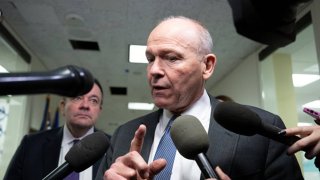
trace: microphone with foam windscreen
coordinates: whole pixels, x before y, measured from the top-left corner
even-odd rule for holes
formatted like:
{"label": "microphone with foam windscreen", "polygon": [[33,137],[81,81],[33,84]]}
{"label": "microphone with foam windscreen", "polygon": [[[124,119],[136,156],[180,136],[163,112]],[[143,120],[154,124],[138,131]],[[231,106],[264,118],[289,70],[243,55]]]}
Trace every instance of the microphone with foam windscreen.
{"label": "microphone with foam windscreen", "polygon": [[214,113],[214,117],[217,122],[222,126],[227,129],[235,133],[243,135],[250,136],[257,134],[261,135],[290,146],[291,145],[301,139],[297,136],[285,136],[279,132],[283,131],[279,127],[263,122],[259,116],[254,112],[247,107],[243,105],[233,102],[220,102],[216,107]]}
{"label": "microphone with foam windscreen", "polygon": [[170,134],[173,141],[177,149],[182,156],[188,159],[195,160],[201,171],[205,179],[212,178],[217,178],[217,176],[213,170],[212,167],[205,154],[209,147],[209,142],[208,135],[200,122],[196,117],[189,115],[181,115],[175,119],[172,126],[170,130]]}
{"label": "microphone with foam windscreen", "polygon": [[0,95],[13,95],[30,94],[51,93],[70,97],[74,97],[88,93],[92,88],[94,83],[94,79],[91,73],[87,70],[83,68],[71,65],[68,65],[51,71],[45,72],[34,72],[26,73],[28,72],[14,73],[0,73]]}
{"label": "microphone with foam windscreen", "polygon": [[68,152],[65,157],[66,162],[61,165],[55,169],[45,177],[44,176],[43,180],[58,180],[62,179],[74,171],[76,172],[80,172],[86,169],[92,165],[101,158],[109,147],[109,140],[106,135],[102,132],[98,131],[89,135],[85,137],[71,148]]}

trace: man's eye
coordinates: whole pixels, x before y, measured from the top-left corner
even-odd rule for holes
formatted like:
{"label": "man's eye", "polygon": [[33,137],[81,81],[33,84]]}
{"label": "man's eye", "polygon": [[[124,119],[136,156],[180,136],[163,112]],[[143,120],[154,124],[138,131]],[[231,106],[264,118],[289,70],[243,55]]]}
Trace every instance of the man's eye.
{"label": "man's eye", "polygon": [[98,100],[95,99],[91,99],[90,101],[95,104],[98,104]]}
{"label": "man's eye", "polygon": [[169,56],[165,56],[165,60],[166,59],[170,61],[175,61],[179,59],[175,56],[171,56],[167,55]]}
{"label": "man's eye", "polygon": [[154,61],[154,58],[152,57],[147,57],[147,60],[149,63]]}
{"label": "man's eye", "polygon": [[72,99],[74,101],[78,101],[82,99],[81,96],[78,96]]}

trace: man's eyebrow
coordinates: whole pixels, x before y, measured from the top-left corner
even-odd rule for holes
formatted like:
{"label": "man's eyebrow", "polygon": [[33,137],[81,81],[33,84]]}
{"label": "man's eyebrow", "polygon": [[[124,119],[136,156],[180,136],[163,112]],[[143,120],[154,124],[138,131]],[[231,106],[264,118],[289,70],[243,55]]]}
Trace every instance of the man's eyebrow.
{"label": "man's eyebrow", "polygon": [[96,98],[100,99],[101,98],[97,95],[93,94],[94,95],[90,95],[89,98]]}

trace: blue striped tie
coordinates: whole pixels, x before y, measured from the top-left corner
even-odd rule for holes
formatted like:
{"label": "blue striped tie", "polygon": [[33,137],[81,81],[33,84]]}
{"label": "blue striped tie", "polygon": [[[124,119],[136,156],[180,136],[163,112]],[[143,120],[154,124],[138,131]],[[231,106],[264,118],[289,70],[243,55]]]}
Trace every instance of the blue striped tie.
{"label": "blue striped tie", "polygon": [[169,121],[167,126],[165,130],[165,132],[160,141],[155,155],[154,158],[154,160],[161,158],[166,159],[167,163],[166,167],[155,177],[155,180],[169,180],[171,176],[173,164],[174,162],[176,152],[176,148],[171,138],[170,134],[170,130],[173,120],[178,116],[174,115]]}

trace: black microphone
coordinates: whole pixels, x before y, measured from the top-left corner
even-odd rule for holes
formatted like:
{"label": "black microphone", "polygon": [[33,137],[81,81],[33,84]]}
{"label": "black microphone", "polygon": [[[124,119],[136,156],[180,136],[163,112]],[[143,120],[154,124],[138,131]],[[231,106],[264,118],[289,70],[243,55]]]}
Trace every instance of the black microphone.
{"label": "black microphone", "polygon": [[85,137],[71,148],[68,152],[65,157],[66,162],[61,165],[55,169],[45,177],[44,176],[43,180],[58,180],[62,179],[74,171],[76,172],[80,172],[86,169],[92,165],[102,157],[106,151],[109,146],[109,140],[106,135],[102,132],[98,131],[89,135]]}
{"label": "black microphone", "polygon": [[267,137],[276,141],[280,142],[289,146],[301,139],[297,136],[285,136],[279,132],[283,131],[279,127],[263,122],[259,116],[254,112],[247,107],[243,105],[233,102],[220,102],[216,107],[214,113],[214,117],[217,122],[222,126],[227,129],[235,133],[243,135],[250,136],[257,134]]}
{"label": "black microphone", "polygon": [[92,88],[94,83],[94,79],[91,73],[87,70],[83,68],[75,66],[70,65],[46,72],[34,72],[26,73],[28,72],[14,73],[0,73],[0,95],[13,95],[30,94],[47,93],[51,93],[70,97],[74,97],[88,93]]}
{"label": "black microphone", "polygon": [[173,141],[177,149],[182,156],[188,159],[195,160],[201,171],[205,179],[212,178],[217,178],[217,176],[213,170],[212,167],[205,154],[209,147],[209,142],[208,135],[200,122],[196,117],[189,115],[181,115],[175,119],[172,126],[170,130],[170,134]]}

